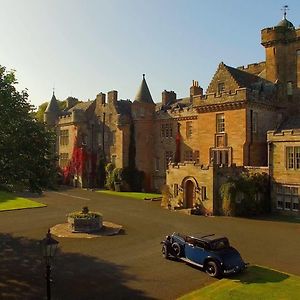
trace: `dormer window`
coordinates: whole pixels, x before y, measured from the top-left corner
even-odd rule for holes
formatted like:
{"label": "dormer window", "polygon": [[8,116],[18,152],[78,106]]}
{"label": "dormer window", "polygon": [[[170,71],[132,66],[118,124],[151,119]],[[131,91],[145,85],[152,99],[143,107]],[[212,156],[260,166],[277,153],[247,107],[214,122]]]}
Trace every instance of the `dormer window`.
{"label": "dormer window", "polygon": [[221,94],[225,89],[225,83],[223,82],[219,82],[218,85],[218,94]]}

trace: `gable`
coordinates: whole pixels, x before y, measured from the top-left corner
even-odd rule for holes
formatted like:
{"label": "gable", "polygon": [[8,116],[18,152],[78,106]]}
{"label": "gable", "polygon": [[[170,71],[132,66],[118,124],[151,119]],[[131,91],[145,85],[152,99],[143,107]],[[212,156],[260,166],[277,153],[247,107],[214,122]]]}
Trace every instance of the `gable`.
{"label": "gable", "polygon": [[229,92],[229,91],[233,92],[240,87],[239,86],[238,84],[232,76],[228,69],[226,68],[225,64],[221,63],[222,64],[219,64],[218,68],[211,81],[206,91],[206,93],[214,93],[219,94],[223,88],[224,93],[225,92]]}

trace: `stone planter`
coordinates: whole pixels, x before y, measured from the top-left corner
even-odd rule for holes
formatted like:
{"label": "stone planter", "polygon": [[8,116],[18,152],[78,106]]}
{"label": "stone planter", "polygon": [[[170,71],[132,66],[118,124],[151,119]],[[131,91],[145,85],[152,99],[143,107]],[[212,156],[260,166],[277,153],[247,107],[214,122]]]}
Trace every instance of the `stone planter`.
{"label": "stone planter", "polygon": [[72,213],[68,215],[68,219],[69,229],[73,232],[79,232],[86,233],[99,231],[102,228],[103,224],[103,219],[101,214],[97,213],[92,213],[87,210],[84,211],[76,213]]}

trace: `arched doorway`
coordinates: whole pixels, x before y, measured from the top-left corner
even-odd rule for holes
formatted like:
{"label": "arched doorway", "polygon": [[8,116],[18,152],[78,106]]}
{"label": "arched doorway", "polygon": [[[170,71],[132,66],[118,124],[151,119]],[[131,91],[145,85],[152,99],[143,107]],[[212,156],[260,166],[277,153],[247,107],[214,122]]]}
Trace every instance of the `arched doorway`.
{"label": "arched doorway", "polygon": [[185,184],[185,208],[193,208],[194,200],[194,184],[191,180],[187,180]]}

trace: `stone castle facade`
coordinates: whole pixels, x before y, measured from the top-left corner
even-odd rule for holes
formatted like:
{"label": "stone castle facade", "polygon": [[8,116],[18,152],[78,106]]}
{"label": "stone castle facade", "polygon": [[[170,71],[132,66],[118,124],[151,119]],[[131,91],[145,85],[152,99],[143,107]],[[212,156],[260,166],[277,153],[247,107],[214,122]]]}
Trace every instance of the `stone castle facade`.
{"label": "stone castle facade", "polygon": [[[98,94],[93,101],[81,102],[71,96],[67,100],[66,110],[60,111],[54,94],[44,114],[44,122],[58,133],[57,152],[59,156],[59,164],[62,169],[67,168],[73,159],[72,183],[80,187],[97,186],[97,171],[100,160],[111,162],[118,168],[126,168],[133,156],[135,167],[145,173],[144,191],[159,191],[164,184],[168,184],[174,199],[178,199],[181,207],[193,207],[199,202],[204,201],[208,210],[214,212],[214,195],[218,186],[218,172],[213,170],[220,168],[266,167],[270,168],[270,146],[271,140],[267,141],[267,132],[272,130],[275,134],[283,122],[299,114],[300,88],[300,28],[296,29],[285,17],[274,27],[262,29],[261,34],[261,44],[265,49],[266,59],[262,62],[236,68],[220,63],[205,93],[197,81],[193,81],[187,97],[178,99],[174,91],[162,91],[161,103],[154,103],[144,75],[140,87],[134,100],[119,100],[117,90]],[[294,168],[296,178],[300,179],[300,153],[299,155],[299,170]],[[134,154],[129,146],[134,140]]]}

